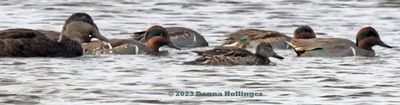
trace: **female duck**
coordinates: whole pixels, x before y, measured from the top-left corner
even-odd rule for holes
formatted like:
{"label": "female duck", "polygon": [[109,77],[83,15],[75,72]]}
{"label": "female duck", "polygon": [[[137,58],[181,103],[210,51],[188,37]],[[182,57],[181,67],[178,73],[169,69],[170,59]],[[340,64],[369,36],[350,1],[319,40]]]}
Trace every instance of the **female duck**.
{"label": "female duck", "polygon": [[124,54],[145,54],[143,53],[152,54],[160,54],[159,48],[165,45],[170,46],[168,47],[174,48],[180,50],[180,48],[175,45],[170,41],[170,37],[167,31],[162,27],[158,25],[157,25],[150,27],[146,32],[144,38],[144,43],[137,41],[133,39],[114,39],[110,40],[111,42],[112,49],[108,49],[108,47],[104,47],[103,43],[99,42],[95,42],[84,44],[85,51],[90,54],[91,53],[96,53],[98,52],[103,53]]}
{"label": "female duck", "polygon": [[[226,45],[235,43],[238,40],[242,37],[244,36],[248,36],[250,41],[250,47],[256,46],[261,43],[267,43],[271,44],[274,48],[284,49],[291,48],[284,42],[292,40],[292,38],[282,33],[275,31],[266,30],[252,29],[243,29],[238,31],[237,31],[228,35],[229,36],[224,42],[222,45]],[[305,25],[300,25],[294,32],[294,38],[297,39],[304,39],[315,38],[315,34],[313,30],[309,26]]]}
{"label": "female duck", "polygon": [[29,29],[9,29],[0,31],[0,57],[75,57],[80,56],[84,53],[81,44],[81,43],[89,41],[91,35],[94,37],[107,42],[108,40],[100,34],[97,28],[92,19],[88,14],[84,13],[75,13],[68,18],[65,23],[62,31],[59,37],[56,41],[53,35],[48,37],[41,32]]}
{"label": "female duck", "polygon": [[[284,58],[280,56],[275,53],[271,45],[267,43],[261,43],[257,46],[256,51],[256,53],[254,54],[246,49],[234,47],[227,47],[225,46],[217,47],[211,50],[201,51],[195,51],[200,57],[193,61],[183,63],[185,64],[202,65],[268,65],[272,62],[267,58],[270,57],[274,57],[279,59],[283,59]],[[248,39],[245,39],[241,38],[239,42],[238,43],[245,45],[247,44],[245,43],[241,43]]]}
{"label": "female duck", "polygon": [[[195,31],[191,29],[183,27],[167,27],[166,30],[170,36],[170,38],[171,42],[177,46],[177,47],[184,48],[203,47],[208,46],[208,43],[202,35]],[[143,31],[141,32],[137,32],[133,34],[136,34],[132,36],[135,40],[139,41],[144,42],[144,36],[146,32],[147,31]]]}
{"label": "female duck", "polygon": [[388,48],[392,48],[392,47],[386,44],[380,39],[379,35],[376,30],[372,27],[364,27],[358,31],[356,38],[356,43],[353,42],[347,39],[337,38],[326,38],[304,39],[299,39],[293,40],[290,42],[288,42],[294,49],[298,56],[312,56],[333,57],[354,56],[375,56],[375,51],[371,48],[376,45],[377,45]]}

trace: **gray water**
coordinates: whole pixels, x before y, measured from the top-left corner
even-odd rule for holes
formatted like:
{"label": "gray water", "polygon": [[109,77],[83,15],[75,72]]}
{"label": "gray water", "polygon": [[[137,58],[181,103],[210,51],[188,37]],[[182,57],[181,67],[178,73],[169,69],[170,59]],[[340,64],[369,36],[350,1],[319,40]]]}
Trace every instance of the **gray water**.
{"label": "gray water", "polygon": [[[54,30],[59,31],[66,18],[74,12],[85,12],[91,15],[98,26],[102,34],[110,38],[127,38],[134,32],[144,30],[150,26],[158,24],[166,27],[181,26],[193,29],[204,35],[212,46],[204,48],[186,49],[179,51],[167,48],[162,48],[170,52],[169,56],[159,57],[144,55],[103,55],[98,57],[86,56],[74,58],[0,58],[0,104],[14,104],[73,105],[125,105],[148,104],[279,104],[342,104],[353,104],[357,105],[366,104],[400,104],[400,61],[399,48],[390,49],[379,47],[374,47],[377,57],[311,58],[303,58],[295,57],[295,52],[288,50],[276,50],[287,59],[282,60],[272,59],[276,66],[202,66],[180,65],[185,61],[194,60],[196,55],[189,51],[209,49],[220,44],[227,33],[244,28],[254,28],[279,31],[291,36],[297,25],[310,25],[316,32],[318,37],[337,37],[355,40],[355,33],[363,26],[373,26],[378,31],[382,40],[391,46],[398,46],[400,38],[400,1],[392,0],[233,0],[229,1],[221,0],[121,0],[115,1],[75,0],[59,1],[37,0],[0,0],[0,29],[17,28],[24,28]],[[260,96],[168,96],[169,91],[191,91],[211,92],[240,91],[264,93]]]}

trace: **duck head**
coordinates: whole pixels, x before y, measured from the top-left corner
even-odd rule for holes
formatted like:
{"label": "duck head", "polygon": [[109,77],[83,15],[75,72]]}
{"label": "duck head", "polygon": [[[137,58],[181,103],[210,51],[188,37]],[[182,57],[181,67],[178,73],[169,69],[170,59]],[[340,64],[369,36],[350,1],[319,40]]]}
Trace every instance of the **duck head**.
{"label": "duck head", "polygon": [[372,27],[365,27],[361,29],[360,29],[357,34],[356,39],[356,44],[357,46],[366,50],[372,50],[372,47],[376,45],[377,45],[388,48],[392,48],[393,47],[386,44],[381,40],[377,31]]}
{"label": "duck head", "polygon": [[257,46],[256,50],[256,54],[259,55],[260,55],[266,58],[273,57],[279,59],[283,59],[285,58],[277,54],[276,53],[273,49],[271,45],[267,43],[261,43]]}
{"label": "duck head", "polygon": [[294,38],[297,39],[309,39],[316,38],[316,36],[312,28],[306,25],[300,25],[294,32]]}
{"label": "duck head", "polygon": [[162,27],[158,25],[157,25],[150,27],[146,32],[144,38],[145,36],[145,42],[147,47],[151,48],[153,51],[158,52],[160,47],[166,45],[172,48],[176,49],[181,50],[181,49],[171,42],[168,33],[165,28]]}
{"label": "duck head", "polygon": [[63,29],[60,36],[60,42],[63,38],[67,37],[70,39],[77,41],[81,43],[83,42],[88,43],[90,42],[92,38],[96,38],[103,41],[109,42],[109,40],[100,34],[97,26],[93,21],[93,20],[90,15],[89,15],[86,13],[74,13],[66,20],[64,24]]}

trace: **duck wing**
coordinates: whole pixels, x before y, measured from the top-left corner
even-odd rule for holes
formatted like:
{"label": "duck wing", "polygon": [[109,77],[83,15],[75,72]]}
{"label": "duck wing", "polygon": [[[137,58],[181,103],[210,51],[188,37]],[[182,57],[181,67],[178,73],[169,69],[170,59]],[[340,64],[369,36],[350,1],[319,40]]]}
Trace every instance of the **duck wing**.
{"label": "duck wing", "polygon": [[54,41],[58,41],[60,34],[60,32],[53,31],[49,30],[35,30],[43,34],[49,39]]}
{"label": "duck wing", "polygon": [[[165,37],[169,37],[171,41],[172,42],[179,47],[197,47],[208,46],[208,43],[202,35],[195,31],[191,29],[183,27],[168,27],[164,29],[168,30],[167,31],[169,36],[165,36]],[[135,32],[131,37],[136,40],[142,42],[144,42],[144,33],[145,35],[146,31],[141,31],[139,32]]]}
{"label": "duck wing", "polygon": [[263,42],[272,44],[277,43],[283,43],[286,41],[292,40],[291,39],[291,37],[289,37],[282,33],[275,31],[266,30],[252,29],[243,29],[229,34],[227,39],[223,42],[223,45],[231,44],[237,41],[242,37],[244,36],[248,36],[249,40],[252,42],[259,43]]}

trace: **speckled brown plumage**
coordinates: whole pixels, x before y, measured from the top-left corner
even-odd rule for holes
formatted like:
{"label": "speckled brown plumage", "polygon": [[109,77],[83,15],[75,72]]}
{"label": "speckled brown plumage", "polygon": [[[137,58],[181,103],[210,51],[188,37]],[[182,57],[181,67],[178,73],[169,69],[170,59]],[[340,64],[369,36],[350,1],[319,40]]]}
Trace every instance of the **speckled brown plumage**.
{"label": "speckled brown plumage", "polygon": [[250,41],[250,43],[254,43],[257,45],[253,46],[248,46],[250,47],[254,47],[261,43],[268,43],[272,45],[275,48],[285,49],[289,47],[288,46],[285,42],[286,41],[290,41],[291,39],[291,38],[282,33],[275,31],[264,30],[254,29],[243,29],[229,34],[228,36],[229,37],[225,39],[222,45],[226,45],[231,44],[238,40],[242,37],[244,36],[248,36]]}
{"label": "speckled brown plumage", "polygon": [[217,47],[213,49],[204,51],[194,51],[201,57],[199,57],[193,61],[186,62],[183,64],[202,65],[268,65],[272,62],[267,58],[270,57],[275,57],[280,59],[284,58],[280,56],[275,53],[272,49],[271,44],[261,43],[261,44],[257,46],[256,53],[254,54],[246,49],[233,47]]}

